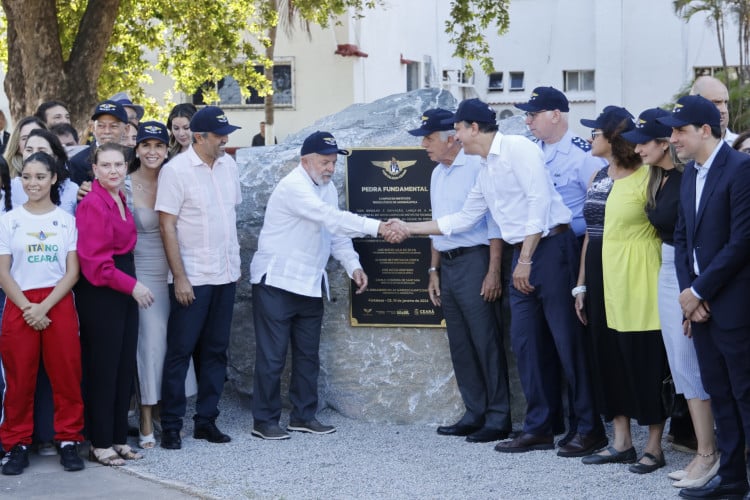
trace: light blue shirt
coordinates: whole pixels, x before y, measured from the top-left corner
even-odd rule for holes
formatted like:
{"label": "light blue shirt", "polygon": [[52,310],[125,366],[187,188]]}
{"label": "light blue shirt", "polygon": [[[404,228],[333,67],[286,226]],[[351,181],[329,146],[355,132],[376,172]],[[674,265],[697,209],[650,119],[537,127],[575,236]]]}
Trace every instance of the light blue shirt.
{"label": "light blue shirt", "polygon": [[[451,165],[447,166],[441,163],[434,168],[431,178],[430,192],[433,221],[445,215],[460,211],[468,195],[475,183],[478,174],[482,168],[481,157],[474,155],[466,155],[462,149],[458,154]],[[489,239],[501,238],[500,231],[488,212],[474,227],[467,231],[446,236],[432,236],[433,247],[438,251],[452,250],[461,247],[469,247],[489,244]]]}
{"label": "light blue shirt", "polygon": [[583,215],[583,209],[589,182],[594,174],[607,164],[603,159],[591,156],[589,142],[574,135],[569,129],[558,143],[549,144],[539,140],[538,145],[542,148],[546,165],[556,189],[561,196],[565,205],[571,210],[572,214],[571,226],[577,236],[583,236],[586,230],[586,225]]}

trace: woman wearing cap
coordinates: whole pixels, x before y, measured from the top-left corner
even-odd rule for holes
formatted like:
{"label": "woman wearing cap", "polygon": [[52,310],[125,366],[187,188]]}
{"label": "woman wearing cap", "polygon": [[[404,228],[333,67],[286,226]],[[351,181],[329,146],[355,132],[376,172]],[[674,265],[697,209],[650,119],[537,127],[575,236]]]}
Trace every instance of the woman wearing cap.
{"label": "woman wearing cap", "polygon": [[79,204],[76,214],[76,223],[79,230],[78,252],[82,276],[75,288],[76,304],[80,321],[80,331],[84,372],[84,394],[86,399],[87,433],[92,445],[90,458],[104,465],[123,465],[125,460],[143,458],[127,445],[128,411],[135,373],[138,326],[138,306],[147,309],[155,300],[149,288],[135,278],[133,251],[137,238],[134,220],[120,191],[127,171],[124,147],[115,143],[105,143],[96,149],[92,166],[95,177],[91,191]]}
{"label": "woman wearing cap", "polygon": [[182,103],[174,106],[169,115],[167,122],[167,128],[170,134],[169,145],[169,156],[172,157],[188,149],[192,141],[192,134],[190,128],[190,121],[197,110],[193,104],[189,103]]}
{"label": "woman wearing cap", "polygon": [[[129,169],[130,173],[124,184],[128,206],[133,214],[138,237],[134,253],[137,279],[145,284],[154,294],[154,305],[139,313],[139,322],[137,360],[140,404],[140,418],[139,445],[143,448],[151,448],[155,445],[153,421],[158,417],[154,414],[161,396],[161,385],[163,364],[166,351],[167,324],[170,311],[167,277],[169,269],[160,234],[158,213],[154,210],[159,172],[167,157],[168,133],[164,124],[154,121],[148,121],[139,125],[134,157]],[[186,381],[186,396],[192,396],[197,390],[191,366]]]}
{"label": "woman wearing cap", "polygon": [[[719,464],[715,441],[713,415],[710,404],[710,397],[703,388],[694,344],[690,336],[684,334],[682,313],[678,299],[680,293],[674,261],[674,231],[677,219],[680,185],[683,167],[669,142],[672,129],[657,122],[657,118],[669,116],[669,112],[659,108],[652,108],[641,113],[636,129],[623,134],[624,138],[636,144],[635,150],[646,164],[650,165],[646,210],[648,218],[657,231],[662,241],[662,264],[658,279],[659,291],[659,312],[662,334],[676,392],[685,396],[695,431],[698,446],[696,455],[685,469],[670,473],[668,477],[679,480],[673,484],[677,487],[701,487],[716,474]],[[689,328],[690,322],[684,321],[684,327]]]}
{"label": "woman wearing cap", "polygon": [[[612,445],[598,453],[582,458],[584,464],[633,463],[629,471],[636,473],[649,473],[665,465],[661,440],[666,415],[661,401],[661,387],[666,374],[666,363],[663,343],[658,332],[660,327],[657,303],[657,279],[660,265],[658,236],[645,214],[649,168],[643,165],[632,144],[623,138],[622,133],[634,128],[632,115],[622,107],[607,106],[596,120],[581,120],[582,124],[592,128],[592,154],[608,160],[609,165],[595,174],[588,191],[584,211],[587,227],[576,294],[576,308],[582,321],[588,323],[593,349],[593,367],[601,411],[607,421],[614,421],[614,435]],[[631,441],[630,418],[636,418],[640,424],[649,426],[649,438],[642,457],[638,460]]]}

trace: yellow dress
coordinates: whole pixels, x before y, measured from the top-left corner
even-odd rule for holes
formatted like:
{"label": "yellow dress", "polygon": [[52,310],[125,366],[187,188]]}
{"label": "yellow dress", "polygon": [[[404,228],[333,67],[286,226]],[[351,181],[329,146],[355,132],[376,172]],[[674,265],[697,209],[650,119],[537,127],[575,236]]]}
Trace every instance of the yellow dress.
{"label": "yellow dress", "polygon": [[658,289],[658,275],[661,264],[661,242],[654,227],[649,221],[645,211],[649,166],[643,165],[630,175],[615,181],[606,203],[602,249],[602,266],[605,307],[608,326],[619,332],[639,332],[660,330],[657,293]]}

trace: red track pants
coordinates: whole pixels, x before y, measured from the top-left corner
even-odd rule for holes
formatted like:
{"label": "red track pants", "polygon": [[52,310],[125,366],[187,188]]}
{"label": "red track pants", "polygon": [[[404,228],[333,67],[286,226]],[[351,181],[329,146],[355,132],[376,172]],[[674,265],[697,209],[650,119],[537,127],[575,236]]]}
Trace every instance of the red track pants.
{"label": "red track pants", "polygon": [[[49,311],[48,316],[51,321],[49,327],[42,331],[36,331],[25,323],[22,312],[11,300],[7,299],[2,319],[0,341],[0,356],[5,377],[4,418],[0,427],[0,441],[6,451],[18,444],[31,445],[33,429],[33,411],[36,380],[41,356],[51,383],[53,394],[55,441],[82,441],[83,415],[83,405],[81,393],[81,357],[78,318],[71,292]],[[25,290],[24,295],[33,303],[39,303],[50,294],[52,288]]]}

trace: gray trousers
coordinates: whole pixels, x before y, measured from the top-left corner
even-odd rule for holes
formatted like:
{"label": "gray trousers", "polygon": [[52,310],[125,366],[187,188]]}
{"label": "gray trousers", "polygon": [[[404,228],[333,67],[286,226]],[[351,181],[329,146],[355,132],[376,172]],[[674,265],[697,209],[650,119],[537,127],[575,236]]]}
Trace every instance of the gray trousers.
{"label": "gray trousers", "polygon": [[502,334],[501,301],[485,302],[480,294],[482,283],[487,273],[489,262],[489,247],[474,247],[451,260],[444,255],[441,259],[440,283],[442,308],[447,327],[450,351],[457,384],[467,411],[460,422],[467,425],[483,426],[510,431],[512,427],[510,415],[508,372]]}

